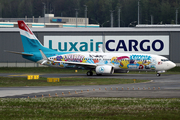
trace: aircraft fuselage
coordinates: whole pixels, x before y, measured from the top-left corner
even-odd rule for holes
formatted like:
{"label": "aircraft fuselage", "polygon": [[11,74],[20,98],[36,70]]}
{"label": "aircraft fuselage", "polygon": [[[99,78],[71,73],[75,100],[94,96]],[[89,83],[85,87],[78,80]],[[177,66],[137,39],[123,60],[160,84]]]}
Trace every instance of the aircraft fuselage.
{"label": "aircraft fuselage", "polygon": [[[80,53],[75,53],[59,55],[48,57],[49,61],[46,64],[46,65],[55,67],[66,68],[71,68],[75,67],[78,68],[78,67],[75,65],[69,65],[62,61],[73,62],[86,63],[91,64],[95,64],[99,66],[108,65],[113,66],[115,70],[121,69],[122,70],[133,70],[156,71],[164,71],[172,68],[175,67],[175,64],[166,58],[162,56],[157,55],[145,54],[138,54],[112,53],[92,53],[78,52]],[[80,66],[79,69],[85,69],[87,68],[81,67]],[[43,62],[40,59],[39,63]]]}

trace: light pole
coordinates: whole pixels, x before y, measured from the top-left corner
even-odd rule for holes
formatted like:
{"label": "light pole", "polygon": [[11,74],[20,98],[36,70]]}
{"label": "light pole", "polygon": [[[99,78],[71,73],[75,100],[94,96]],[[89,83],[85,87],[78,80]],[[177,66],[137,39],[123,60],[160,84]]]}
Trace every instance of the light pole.
{"label": "light pole", "polygon": [[107,21],[101,24],[102,28],[104,24],[110,21]]}
{"label": "light pole", "polygon": [[151,26],[153,23],[153,15],[151,15]]}
{"label": "light pole", "polygon": [[118,7],[118,27],[120,27],[120,17],[121,7]]}
{"label": "light pole", "polygon": [[176,8],[176,24],[178,24],[178,9],[180,8]]}
{"label": "light pole", "polygon": [[113,27],[113,14],[114,10],[110,10],[111,14],[111,27]]}
{"label": "light pole", "polygon": [[139,5],[140,7],[139,2],[140,0],[138,0],[138,26],[139,24]]}
{"label": "light pole", "polygon": [[87,27],[87,5],[83,5],[85,6],[85,27]]}
{"label": "light pole", "polygon": [[44,28],[45,26],[45,14],[46,4],[45,3],[41,3],[44,5]]}
{"label": "light pole", "polygon": [[78,13],[78,9],[75,9],[76,13],[76,29],[77,27],[77,21]]}

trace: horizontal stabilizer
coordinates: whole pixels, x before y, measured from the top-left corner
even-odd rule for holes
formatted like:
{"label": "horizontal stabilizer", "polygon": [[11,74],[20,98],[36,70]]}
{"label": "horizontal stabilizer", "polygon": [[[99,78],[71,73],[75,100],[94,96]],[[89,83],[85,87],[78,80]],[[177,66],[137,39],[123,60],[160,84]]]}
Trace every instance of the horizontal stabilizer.
{"label": "horizontal stabilizer", "polygon": [[26,53],[24,52],[20,52],[10,51],[4,50],[4,52],[7,52],[17,54],[29,56],[33,56],[33,54]]}

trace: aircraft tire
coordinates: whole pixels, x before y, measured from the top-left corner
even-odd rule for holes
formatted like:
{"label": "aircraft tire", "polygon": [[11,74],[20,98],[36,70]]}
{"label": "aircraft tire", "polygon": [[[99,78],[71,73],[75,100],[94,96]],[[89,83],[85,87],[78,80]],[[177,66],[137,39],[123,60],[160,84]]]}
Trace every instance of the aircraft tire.
{"label": "aircraft tire", "polygon": [[90,76],[94,75],[93,74],[92,70],[91,72],[90,70]]}
{"label": "aircraft tire", "polygon": [[92,76],[93,74],[93,72],[92,71],[88,71],[87,74],[87,76]]}
{"label": "aircraft tire", "polygon": [[157,78],[158,77],[162,75],[159,73],[156,74]]}

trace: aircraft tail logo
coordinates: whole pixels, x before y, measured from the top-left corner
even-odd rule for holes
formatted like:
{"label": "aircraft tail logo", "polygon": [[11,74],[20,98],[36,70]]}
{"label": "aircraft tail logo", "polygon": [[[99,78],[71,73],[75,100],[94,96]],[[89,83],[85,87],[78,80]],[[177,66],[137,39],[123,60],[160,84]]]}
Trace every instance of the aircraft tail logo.
{"label": "aircraft tail logo", "polygon": [[45,52],[51,52],[52,50],[47,48],[42,45],[30,29],[25,23],[24,21],[18,21],[18,25],[20,30],[20,33],[23,45],[24,51],[25,52],[39,52],[39,49],[43,50]]}

